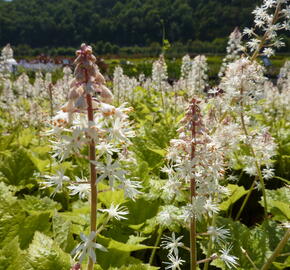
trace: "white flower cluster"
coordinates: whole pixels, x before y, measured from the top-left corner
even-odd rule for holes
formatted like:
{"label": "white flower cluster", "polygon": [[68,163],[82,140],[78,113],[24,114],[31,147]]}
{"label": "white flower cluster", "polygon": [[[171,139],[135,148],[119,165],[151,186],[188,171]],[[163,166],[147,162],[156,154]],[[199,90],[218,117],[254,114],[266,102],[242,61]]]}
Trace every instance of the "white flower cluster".
{"label": "white flower cluster", "polygon": [[[101,75],[97,69],[94,76],[100,81],[95,85],[90,82],[80,84],[76,79],[71,83],[72,87],[69,94],[69,100],[56,115],[53,120],[54,128],[46,133],[55,138],[51,140],[54,154],[52,156],[61,162],[73,155],[82,156],[82,152],[85,146],[89,144],[93,139],[96,144],[95,150],[97,155],[97,160],[89,161],[96,166],[99,173],[97,182],[107,179],[111,188],[121,187],[125,189],[125,193],[133,199],[140,193],[137,189],[141,186],[134,181],[130,181],[127,177],[128,172],[121,167],[126,167],[127,163],[132,161],[131,153],[127,150],[130,143],[130,138],[135,136],[130,123],[127,113],[131,111],[131,108],[127,108],[123,105],[119,107],[115,107],[107,103],[111,99],[111,95],[108,89],[103,85],[104,81]],[[95,110],[93,114],[93,121],[88,122],[86,114],[86,105],[84,97],[85,91],[94,91],[100,94],[99,98],[93,99],[93,107]],[[77,178],[75,183],[76,187],[70,186],[69,188],[75,196],[78,192],[81,198],[86,198],[88,193],[82,180]],[[55,192],[60,191],[59,184]],[[120,157],[120,162],[116,157]]]}
{"label": "white flower cluster", "polygon": [[192,63],[191,59],[189,55],[186,55],[182,57],[181,68],[181,74],[180,79],[185,80],[187,79],[192,68]]}
{"label": "white flower cluster", "polygon": [[290,87],[290,61],[288,60],[286,60],[284,65],[283,66],[280,70],[278,77],[278,79],[277,84],[281,92],[285,92],[289,91]]}
{"label": "white flower cluster", "polygon": [[240,55],[244,50],[243,46],[241,44],[242,37],[242,33],[240,32],[238,27],[237,26],[231,34],[230,33],[228,44],[226,49],[227,53],[227,54],[223,60],[223,62],[218,75],[220,76],[218,77],[223,77],[227,68],[228,64],[235,61],[236,60],[240,57]]}
{"label": "white flower cluster", "polygon": [[[138,79],[129,77],[124,74],[123,69],[119,66],[115,67],[113,78],[113,91],[117,105],[123,102],[133,103],[140,101],[144,98],[144,95],[152,95],[151,98],[155,97],[161,99],[163,110],[170,109],[181,111],[184,109],[184,98],[176,94],[180,90],[184,90],[189,91],[189,83],[188,74],[192,69],[193,64],[188,55],[184,58],[188,60],[187,67],[184,63],[181,69],[182,75],[180,80],[172,85],[168,82],[167,66],[163,54],[152,64],[152,77],[146,77],[141,73]],[[192,84],[197,80],[191,80]]]}
{"label": "white flower cluster", "polygon": [[[140,193],[137,189],[141,187],[135,181],[130,181],[126,176],[128,172],[122,168],[132,159],[131,154],[127,148],[130,143],[129,138],[135,136],[128,119],[127,112],[131,110],[122,106],[117,108],[109,104],[101,103],[98,110],[94,113],[94,122],[90,123],[88,128],[85,114],[76,114],[71,126],[62,126],[68,123],[69,119],[68,113],[60,112],[55,116],[54,121],[56,126],[46,134],[50,135],[53,134],[55,140],[51,140],[54,153],[53,157],[63,161],[72,155],[82,156],[82,149],[89,143],[91,139],[95,139],[96,145],[97,161],[91,161],[96,167],[100,173],[96,181],[101,181],[107,178],[109,184],[112,188],[121,187],[125,188],[125,193],[133,199]],[[116,155],[122,158],[119,161],[112,157]],[[71,185],[70,188],[76,192],[77,188],[73,189]],[[79,187],[78,181],[74,184]]]}
{"label": "white flower cluster", "polygon": [[[105,86],[105,80],[95,63],[96,59],[90,46],[82,44],[75,61],[76,66],[74,74],[74,78],[70,83],[70,87],[68,95],[68,101],[61,109],[54,118],[52,123],[53,128],[46,133],[53,138],[51,141],[54,154],[53,156],[60,164],[55,166],[61,168],[61,163],[72,156],[87,159],[90,166],[91,174],[91,182],[94,178],[97,184],[102,181],[108,185],[108,190],[113,190],[118,188],[123,189],[126,196],[134,200],[141,192],[139,190],[141,186],[140,182],[129,179],[127,167],[135,160],[128,148],[131,144],[130,139],[135,136],[128,115],[132,108],[127,108],[124,104],[118,107],[109,104],[112,100],[113,96],[109,89]],[[94,185],[88,181],[86,177],[76,177],[74,182],[70,181],[69,177],[64,175],[65,171],[60,169],[54,176],[44,175],[45,181],[41,184],[45,187],[54,187],[54,193],[61,192],[66,186],[70,191],[72,196],[78,195],[81,200],[93,199],[93,194],[92,189]],[[110,219],[114,218],[118,220],[125,219],[128,213],[127,208],[112,204],[110,208],[106,209],[98,209],[107,216],[107,220],[96,232],[92,231],[88,237],[82,234],[80,235],[83,242],[79,244],[73,252],[81,263],[87,254],[95,264],[96,261],[95,248],[106,250],[99,244],[95,243],[95,237]],[[86,147],[89,146],[89,153],[88,157],[84,155]],[[94,169],[96,169],[96,177],[93,178]],[[50,80],[49,75],[45,81]]]}
{"label": "white flower cluster", "polygon": [[[256,62],[252,62],[249,58],[243,57],[234,62],[229,64],[226,72],[220,83],[219,88],[225,92],[225,99],[229,99],[229,102],[235,101],[237,104],[250,105],[256,103],[257,100],[262,98],[264,94],[264,85],[267,79],[264,75],[264,69],[261,65]],[[232,106],[230,107],[233,109],[236,107]]]}
{"label": "white flower cluster", "polygon": [[2,58],[5,60],[11,59],[13,58],[13,54],[14,54],[13,50],[10,45],[11,44],[8,44],[2,49],[1,54]]}
{"label": "white flower cluster", "polygon": [[113,78],[113,93],[114,93],[117,104],[119,104],[128,101],[133,102],[135,98],[135,90],[140,84],[136,78],[131,78],[127,76],[123,73],[123,69],[119,66],[117,66],[114,71]]}
{"label": "white flower cluster", "polygon": [[166,86],[168,78],[167,69],[167,65],[163,54],[161,54],[158,60],[154,61],[152,68],[152,84],[154,89],[159,92],[164,91],[166,88]]}
{"label": "white flower cluster", "polygon": [[[207,234],[215,241],[215,240],[219,243],[220,247],[218,254],[214,253],[208,258],[212,260],[220,258],[225,264],[229,269],[238,267],[238,258],[230,254],[232,246],[226,246],[225,243],[229,235],[229,230],[221,228],[209,227]],[[177,270],[181,270],[181,266],[185,263],[185,260],[181,259],[179,255],[179,248],[186,248],[184,244],[181,240],[182,240],[183,236],[176,237],[174,232],[169,236],[164,236],[162,239],[161,245],[164,249],[168,250],[168,262],[163,263],[167,265],[165,269]]]}
{"label": "white flower cluster", "polygon": [[182,58],[181,71],[181,76],[179,81],[174,84],[178,90],[186,90],[190,98],[194,95],[203,95],[205,92],[208,85],[208,77],[207,73],[208,69],[207,60],[204,55],[197,55],[192,61],[188,55],[187,55]]}
{"label": "white flower cluster", "polygon": [[[220,211],[218,205],[221,201],[228,193],[228,189],[219,183],[224,177],[226,166],[225,154],[228,144],[219,142],[220,132],[212,132],[215,128],[209,129],[203,124],[203,118],[210,118],[210,110],[206,111],[206,104],[193,98],[185,115],[181,122],[182,126],[178,129],[179,135],[178,139],[171,140],[167,157],[169,162],[163,170],[168,176],[168,181],[159,188],[159,192],[162,193],[161,198],[165,200],[165,205],[160,208],[156,218],[158,224],[163,228],[174,230],[180,226],[188,228],[193,217],[199,221],[212,217]],[[165,248],[169,250],[168,259],[169,261],[166,269],[179,269],[184,261],[178,256],[178,248],[185,246],[181,241],[182,237],[176,238],[174,232],[171,237],[165,237],[161,245]],[[213,243],[222,248],[229,233],[228,229],[218,228],[211,226],[208,230],[207,234],[211,236]],[[213,254],[214,258],[219,258],[227,262],[233,266],[237,265],[237,258],[233,256],[227,257],[228,253],[222,251],[219,255]],[[188,201],[189,192],[192,180],[195,182],[195,195]]]}
{"label": "white flower cluster", "polygon": [[[290,30],[290,9],[288,0],[264,0],[262,5],[256,8],[253,12],[255,19],[254,18],[255,28],[244,28],[244,34],[252,38],[246,44],[250,51],[254,53],[254,58],[261,53],[269,57],[275,54],[274,49],[284,46],[284,44],[277,35],[277,31],[284,29],[286,30]],[[264,33],[261,38],[258,33],[262,31]],[[273,10],[275,10],[273,15]]]}
{"label": "white flower cluster", "polygon": [[[259,166],[263,166],[271,167],[271,159],[275,154],[276,145],[268,129],[256,121],[252,116],[258,113],[261,113],[265,108],[263,100],[267,103],[277,97],[278,90],[275,91],[273,86],[264,75],[264,70],[257,62],[253,62],[246,58],[242,58],[230,64],[225,75],[222,80],[219,87],[224,90],[225,93],[222,98],[221,106],[224,112],[226,111],[239,115],[234,122],[232,118],[227,124],[232,123],[233,131],[237,130],[235,134],[236,138],[232,145],[231,149],[238,148],[240,142],[246,145],[250,145],[255,154],[251,152],[247,156],[239,152],[240,161],[244,166],[245,170],[252,175],[257,175],[257,169],[255,163],[259,159]],[[231,161],[234,158],[233,151],[231,157]],[[237,128],[238,126],[240,129],[240,134]],[[229,136],[226,138],[231,138],[234,136]],[[281,105],[276,104],[277,108]],[[235,129],[233,125],[237,125]]]}
{"label": "white flower cluster", "polygon": [[11,72],[13,69],[13,65],[17,64],[17,63],[13,57],[13,50],[10,45],[11,44],[7,44],[2,50],[1,52],[0,61],[0,72],[4,73]]}
{"label": "white flower cluster", "polygon": [[36,126],[42,125],[49,120],[49,116],[52,112],[48,113],[41,109],[39,105],[42,102],[50,101],[52,110],[54,111],[58,110],[67,97],[69,89],[68,84],[72,77],[70,67],[65,67],[63,71],[64,73],[64,77],[58,80],[54,86],[52,83],[51,73],[46,73],[44,77],[41,72],[36,72],[34,84],[30,83],[29,77],[26,73],[22,73],[15,81],[10,79],[10,74],[0,74],[0,86],[2,90],[0,97],[0,102],[1,106],[9,115],[11,120],[15,122],[20,121],[25,124]]}

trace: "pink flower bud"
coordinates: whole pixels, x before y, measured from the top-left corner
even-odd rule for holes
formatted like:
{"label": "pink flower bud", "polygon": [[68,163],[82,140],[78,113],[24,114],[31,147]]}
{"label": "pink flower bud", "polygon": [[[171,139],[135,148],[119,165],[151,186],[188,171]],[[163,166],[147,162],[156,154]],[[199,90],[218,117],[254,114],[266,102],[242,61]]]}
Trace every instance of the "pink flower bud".
{"label": "pink flower bud", "polygon": [[97,88],[101,90],[100,97],[101,95],[101,101],[107,103],[111,103],[113,99],[113,95],[109,89],[105,86],[103,85],[101,85]]}
{"label": "pink flower bud", "polygon": [[78,263],[77,263],[73,266],[72,267],[70,270],[81,270],[81,265]]}
{"label": "pink flower bud", "polygon": [[105,79],[101,73],[99,72],[97,72],[95,76],[95,82],[99,84],[105,84]]}
{"label": "pink flower bud", "polygon": [[81,87],[77,88],[74,88],[70,90],[68,97],[68,99],[73,100],[74,100],[80,97],[83,91],[83,88]]}

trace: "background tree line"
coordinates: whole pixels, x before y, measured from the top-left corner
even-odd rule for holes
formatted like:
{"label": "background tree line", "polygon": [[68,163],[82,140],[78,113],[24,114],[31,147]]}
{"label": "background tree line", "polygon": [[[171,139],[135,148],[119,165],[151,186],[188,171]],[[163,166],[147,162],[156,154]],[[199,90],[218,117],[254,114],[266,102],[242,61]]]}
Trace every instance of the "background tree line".
{"label": "background tree line", "polygon": [[152,48],[148,50],[156,50],[162,39],[162,29],[164,28],[168,40],[177,44],[177,49],[192,43],[211,47],[207,43],[214,41],[219,44],[224,43],[225,39],[236,25],[241,27],[251,25],[252,19],[251,12],[255,6],[259,4],[260,0],[14,0],[10,2],[0,0],[0,45],[2,46],[9,42],[18,48],[25,50],[32,48],[44,48],[51,53],[51,48],[56,48],[64,53],[70,52],[69,47],[75,47],[84,41],[94,45],[101,54],[101,49],[107,53],[119,53],[119,47],[127,47],[126,51],[138,50],[139,46]]}

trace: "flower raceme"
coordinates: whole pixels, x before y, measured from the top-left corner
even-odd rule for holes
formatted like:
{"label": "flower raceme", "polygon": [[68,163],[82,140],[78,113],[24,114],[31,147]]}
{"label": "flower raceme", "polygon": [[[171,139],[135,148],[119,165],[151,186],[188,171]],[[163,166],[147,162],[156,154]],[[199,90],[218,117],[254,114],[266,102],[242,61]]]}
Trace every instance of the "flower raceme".
{"label": "flower raceme", "polygon": [[113,98],[111,91],[105,86],[105,80],[95,63],[97,58],[92,54],[92,48],[82,43],[81,49],[76,52],[77,56],[76,60],[73,62],[76,66],[74,73],[75,78],[70,85],[71,89],[68,95],[68,101],[62,108],[63,111],[71,114],[75,112],[87,110],[88,106],[86,96],[87,94],[92,95],[97,95],[98,99],[94,98],[92,105],[93,109],[97,109],[99,102],[111,103]]}
{"label": "flower raceme", "polygon": [[[255,15],[254,20],[255,26],[252,28],[244,28],[244,34],[252,38],[246,43],[246,46],[252,54],[252,59],[255,60],[257,56],[262,54],[269,57],[275,54],[274,48],[279,48],[285,45],[278,36],[277,32],[281,30],[290,30],[289,17],[290,19],[289,10],[289,0],[264,0],[261,6],[257,7],[252,13]],[[262,31],[263,35],[259,36]]]}
{"label": "flower raceme", "polygon": [[[192,220],[199,222],[207,222],[210,220],[214,220],[219,210],[218,206],[224,196],[228,194],[228,189],[220,184],[220,180],[224,179],[226,164],[224,153],[227,145],[219,142],[219,128],[214,129],[206,126],[210,113],[206,108],[204,101],[193,98],[190,103],[184,117],[180,122],[181,126],[178,130],[179,137],[170,141],[170,147],[168,151],[168,165],[163,168],[163,172],[167,173],[168,179],[160,189],[166,205],[162,206],[156,218],[157,222],[162,228],[177,231],[179,227],[184,227],[191,230]],[[177,237],[174,232],[171,237],[167,236],[164,237],[161,246],[169,251],[167,265],[166,269],[180,269],[183,262],[178,253],[178,248],[183,248],[189,250],[182,242],[182,236]],[[210,236],[212,244],[221,250],[228,237],[228,229],[218,228],[213,224],[208,226],[208,232],[200,234]],[[208,256],[208,260],[222,259],[230,266],[236,267],[236,258],[230,257],[228,251],[218,255],[212,251]],[[193,179],[195,187],[194,192],[191,192]]]}
{"label": "flower raceme", "polygon": [[[123,189],[126,196],[134,200],[140,193],[141,186],[139,181],[129,179],[127,168],[135,159],[128,147],[131,145],[130,138],[135,136],[128,114],[132,109],[123,104],[118,107],[111,105],[113,98],[111,91],[105,86],[105,80],[95,63],[96,59],[92,52],[92,48],[83,43],[76,54],[74,77],[70,84],[67,103],[61,107],[61,110],[52,121],[53,129],[46,133],[53,138],[52,140],[53,158],[60,163],[70,158],[76,167],[84,164],[78,163],[78,159],[83,159],[89,164],[90,176],[85,175],[72,177],[76,181],[72,182],[65,174],[65,170],[59,172],[54,176],[45,176],[46,181],[42,185],[55,189],[54,193],[60,192],[67,187],[70,191],[70,196],[77,196],[82,200],[90,200],[91,208],[90,232],[88,236],[82,233],[80,237],[82,241],[73,252],[80,265],[84,261],[85,257],[89,257],[88,269],[92,270],[96,260],[95,249],[106,251],[104,247],[94,241],[112,218],[122,221],[128,213],[126,208],[117,204],[107,209],[97,209],[98,197],[98,186],[101,181],[105,188],[101,192],[112,191],[116,189]],[[106,222],[97,225],[97,212],[101,215],[107,216]]]}

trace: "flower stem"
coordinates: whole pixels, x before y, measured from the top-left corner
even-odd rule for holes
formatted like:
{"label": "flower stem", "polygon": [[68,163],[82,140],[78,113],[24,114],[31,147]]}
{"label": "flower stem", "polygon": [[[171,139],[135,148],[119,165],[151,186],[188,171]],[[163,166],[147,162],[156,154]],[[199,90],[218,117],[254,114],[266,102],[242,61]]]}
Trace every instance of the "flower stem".
{"label": "flower stem", "polygon": [[235,219],[236,220],[238,220],[240,217],[241,213],[242,213],[247,202],[253,190],[257,179],[256,178],[258,177],[255,177],[255,179],[252,184],[242,204],[241,208],[240,208],[238,213]]}
{"label": "flower stem", "polygon": [[54,114],[53,107],[53,86],[51,82],[48,86],[49,97],[50,103],[50,115],[51,121],[52,123],[52,119]]}
{"label": "flower stem", "polygon": [[[194,215],[193,216],[191,219],[190,226],[190,247],[191,253],[190,251],[191,259],[191,270],[196,270],[197,263],[196,244],[196,219]],[[191,188],[190,186],[191,194],[191,203],[192,201],[192,197],[196,196],[195,195],[195,191],[196,187],[195,179],[191,179]]]}
{"label": "flower stem", "polygon": [[149,265],[152,265],[156,252],[156,251],[158,247],[163,233],[163,229],[161,228],[159,228],[156,240],[154,246],[154,247],[151,254],[149,261]]}
{"label": "flower stem", "polygon": [[251,259],[246,250],[241,247],[242,252],[252,265],[255,270],[259,270],[252,259]]}
{"label": "flower stem", "polygon": [[[267,216],[267,203],[266,196],[265,185],[263,177],[261,171],[260,166],[257,160],[256,154],[252,145],[249,141],[245,143],[249,146],[252,156],[254,159],[255,166],[258,174],[258,177],[260,181],[262,187],[262,191],[264,203],[264,211],[265,219]],[[244,106],[243,101],[244,89],[242,84],[240,91],[241,99],[241,110],[240,115],[242,126],[243,131],[247,138],[248,139],[249,134],[245,123],[244,116]]]}
{"label": "flower stem", "polygon": [[[213,238],[211,235],[210,238],[208,245],[207,256],[205,257],[209,258],[211,254],[213,245]],[[209,262],[212,260],[206,260],[204,265],[203,270],[208,270],[209,264]],[[214,214],[212,219],[211,226],[215,227],[216,223],[216,215]]]}
{"label": "flower stem", "polygon": [[[261,50],[264,46],[266,41],[267,41],[268,37],[268,32],[266,31],[261,39],[261,41],[258,47],[251,57],[251,61],[254,61],[258,57]],[[278,19],[279,17],[279,12],[281,7],[281,3],[278,3],[276,7],[274,15],[272,21],[272,25],[274,25]]]}
{"label": "flower stem", "polygon": [[[190,248],[191,252],[190,253],[190,261],[191,265],[190,269],[192,270],[196,270],[197,268],[197,262],[196,241],[196,237],[197,239],[196,232],[196,221],[195,212],[192,216],[190,223]],[[193,100],[192,107],[192,119],[193,117],[191,128],[191,134],[192,138],[191,147],[191,160],[193,160],[195,156],[196,136],[196,124],[195,120],[196,116],[195,100]],[[193,176],[190,182],[190,196],[191,204],[193,201],[193,197],[197,196],[196,195],[196,181],[194,177]]]}
{"label": "flower stem", "polygon": [[201,260],[197,261],[197,264],[205,263],[209,264],[208,263],[218,258],[218,256],[216,255],[212,255],[211,257]]}
{"label": "flower stem", "polygon": [[[91,195],[91,213],[90,222],[90,231],[96,231],[97,215],[97,193],[96,174],[96,170],[95,165],[91,162],[90,163],[90,175]],[[92,96],[89,94],[87,94],[86,97],[88,109],[87,108],[88,116],[88,121],[90,122],[94,121],[93,109],[92,104]],[[89,145],[89,161],[95,161],[96,159],[95,147],[95,143],[94,139],[91,139]],[[87,270],[93,270],[93,264],[94,264],[92,259],[90,256]]]}
{"label": "flower stem", "polygon": [[273,262],[274,262],[275,258],[279,255],[282,250],[287,243],[290,237],[290,229],[288,229],[279,243],[273,253],[267,261],[263,266],[261,269],[262,270],[268,270]]}

